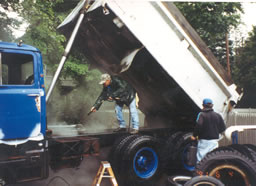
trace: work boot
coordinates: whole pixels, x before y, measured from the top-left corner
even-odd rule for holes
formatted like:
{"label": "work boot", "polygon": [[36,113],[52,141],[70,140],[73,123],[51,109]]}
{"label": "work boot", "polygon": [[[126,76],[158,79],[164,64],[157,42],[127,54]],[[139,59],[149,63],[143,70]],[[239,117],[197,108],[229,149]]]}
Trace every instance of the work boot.
{"label": "work boot", "polygon": [[120,127],[116,129],[112,132],[125,132],[126,130],[126,128],[120,128]]}
{"label": "work boot", "polygon": [[130,132],[130,134],[136,134],[140,131],[137,129],[132,129]]}

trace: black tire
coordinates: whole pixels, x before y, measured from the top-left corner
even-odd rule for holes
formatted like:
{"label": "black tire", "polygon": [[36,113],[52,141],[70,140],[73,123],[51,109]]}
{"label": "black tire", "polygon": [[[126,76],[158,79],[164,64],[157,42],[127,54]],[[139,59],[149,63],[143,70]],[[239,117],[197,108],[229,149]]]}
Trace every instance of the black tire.
{"label": "black tire", "polygon": [[222,146],[220,147],[219,147],[211,151],[212,152],[219,151],[223,150],[224,152],[225,150],[234,151],[234,149],[229,146]]}
{"label": "black tire", "polygon": [[128,143],[139,135],[132,135],[128,134],[120,137],[115,141],[111,149],[110,155],[109,156],[109,160],[114,172],[118,172],[122,164],[123,148],[124,148],[128,145],[125,144],[130,144]]}
{"label": "black tire", "polygon": [[164,165],[166,167],[163,167],[167,170],[172,170],[170,169],[175,168],[177,167],[173,166],[173,162],[174,158],[173,155],[175,151],[175,144],[178,139],[184,134],[183,132],[179,131],[180,132],[176,132],[171,135],[167,140],[164,146],[163,153],[162,152]]}
{"label": "black tire", "polygon": [[115,138],[114,144],[112,146],[112,150],[115,149],[116,149],[116,148],[120,143],[122,141],[129,136],[132,136],[129,134],[125,134],[120,136],[116,139]]}
{"label": "black tire", "polygon": [[243,144],[248,148],[249,148],[255,152],[256,152],[256,146],[252,144]]}
{"label": "black tire", "polygon": [[225,186],[244,186],[255,185],[256,183],[256,163],[246,156],[236,150],[220,150],[216,149],[216,150],[209,153],[197,164],[195,174],[200,176],[205,175],[213,176],[214,177],[220,180],[224,183]]}
{"label": "black tire", "polygon": [[172,162],[171,161],[172,165],[173,166],[177,169],[191,171],[195,170],[195,167],[187,164],[187,156],[188,148],[193,145],[193,146],[197,146],[197,141],[193,140],[191,140],[192,133],[191,132],[187,132],[180,135],[178,135],[175,140],[173,145]]}
{"label": "black tire", "polygon": [[167,140],[171,139],[169,140],[176,138],[176,136],[177,136],[184,133],[185,132],[179,131],[171,131],[168,133]]}
{"label": "black tire", "polygon": [[256,146],[251,144],[244,144],[245,147],[250,151],[254,161],[256,161]]}
{"label": "black tire", "polygon": [[115,140],[113,145],[112,146],[111,150],[109,154],[109,160],[111,163],[113,159],[114,161],[114,156],[118,148],[119,149],[121,145],[122,147],[123,142],[125,141],[127,137],[132,136],[128,134],[125,134],[121,136],[116,139]]}
{"label": "black tire", "polygon": [[248,147],[246,145],[238,144],[233,144],[228,147],[230,147],[238,151],[249,158],[253,161],[256,161],[254,154],[255,154],[253,150],[252,150]]}
{"label": "black tire", "polygon": [[130,142],[123,150],[123,161],[121,167],[123,168],[118,171],[119,177],[123,177],[118,184],[128,186],[141,186],[145,185],[150,186],[154,186],[161,172],[162,163],[161,158],[161,148],[160,150],[161,145],[159,141],[155,138],[151,136],[138,136]]}
{"label": "black tire", "polygon": [[198,186],[202,185],[205,186],[209,185],[212,186],[224,186],[224,184],[219,180],[213,177],[209,176],[197,176],[195,177],[194,177],[190,180],[185,183],[184,186]]}

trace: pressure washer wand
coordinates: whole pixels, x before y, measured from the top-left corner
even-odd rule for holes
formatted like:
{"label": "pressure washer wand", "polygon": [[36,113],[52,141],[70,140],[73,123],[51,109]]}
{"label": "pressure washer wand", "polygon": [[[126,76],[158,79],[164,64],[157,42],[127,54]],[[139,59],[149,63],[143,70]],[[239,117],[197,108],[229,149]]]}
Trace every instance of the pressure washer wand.
{"label": "pressure washer wand", "polygon": [[88,116],[94,112],[92,111],[91,111],[87,113]]}

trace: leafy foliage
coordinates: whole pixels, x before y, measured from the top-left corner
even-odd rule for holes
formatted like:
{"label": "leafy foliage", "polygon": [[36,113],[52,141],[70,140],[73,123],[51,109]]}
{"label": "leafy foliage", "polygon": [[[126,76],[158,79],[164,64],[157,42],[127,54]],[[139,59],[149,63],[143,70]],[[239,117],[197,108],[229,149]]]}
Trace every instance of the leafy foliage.
{"label": "leafy foliage", "polygon": [[38,0],[36,1],[31,0],[27,0],[22,2],[22,6],[24,7],[24,11],[22,12],[22,16],[26,19],[29,24],[25,35],[23,39],[26,43],[30,44],[39,48],[43,55],[44,63],[51,65],[57,63],[60,59],[61,55],[64,50],[63,46],[63,42],[66,40],[64,36],[58,33],[56,29],[58,25],[61,21],[60,17],[53,12],[53,7],[61,1],[55,1],[55,4],[51,1]]}
{"label": "leafy foliage", "polygon": [[[39,48],[43,56],[44,64],[47,64],[47,69],[51,69],[53,73],[56,69],[63,53],[66,40],[65,36],[59,33],[57,29],[58,25],[62,22],[67,14],[72,10],[72,6],[76,6],[77,1],[71,0],[58,0],[54,1],[36,0],[38,1],[30,0],[22,1],[22,5],[24,9],[21,14],[29,23],[26,33],[22,39],[27,43]],[[65,78],[72,78],[80,83],[85,81],[88,76],[90,76],[89,69],[89,65],[87,61],[83,55],[73,50],[67,61],[61,74]]]}
{"label": "leafy foliage", "polygon": [[255,77],[256,71],[256,28],[254,25],[253,30],[253,31],[249,33],[249,37],[248,38],[245,42],[244,47],[237,49],[237,52],[236,65],[234,68],[235,79],[238,84],[242,87],[247,88],[251,88],[255,87],[256,89],[256,75]]}
{"label": "leafy foliage", "polygon": [[243,96],[241,100],[238,104],[238,107],[248,108],[248,107],[252,108],[256,108],[256,101],[255,97],[256,87],[256,38],[256,26],[254,26],[253,31],[249,33],[249,36],[242,47],[238,48],[236,51],[237,55],[236,56],[236,62],[234,68],[233,66],[233,71],[234,75],[233,76],[235,81],[239,86],[243,88]]}
{"label": "leafy foliage", "polygon": [[[231,28],[236,27],[240,24],[240,12],[243,12],[243,10],[240,3],[227,3],[221,2],[223,3],[205,2],[188,2],[184,3],[175,3],[176,5],[181,11],[188,21],[197,32],[221,63],[224,67],[226,63],[226,49],[225,44],[226,46],[225,37],[226,33],[228,33]],[[230,56],[234,55],[231,49],[230,51]],[[231,41],[229,45],[232,45]]]}

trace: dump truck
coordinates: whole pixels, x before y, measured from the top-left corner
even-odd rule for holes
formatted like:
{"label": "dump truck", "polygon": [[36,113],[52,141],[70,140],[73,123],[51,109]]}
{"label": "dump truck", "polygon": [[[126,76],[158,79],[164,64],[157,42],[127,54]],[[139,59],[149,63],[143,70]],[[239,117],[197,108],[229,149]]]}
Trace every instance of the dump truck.
{"label": "dump truck", "polygon": [[[190,138],[195,124],[195,118],[201,108],[203,98],[208,97],[214,100],[214,109],[225,118],[232,107],[241,98],[236,87],[221,65],[172,2],[151,1],[82,0],[77,6],[67,17],[59,27],[60,31],[70,38],[62,58],[47,93],[45,91],[45,86],[42,57],[40,52],[37,48],[21,43],[12,43],[0,42],[0,97],[1,101],[0,114],[0,174],[1,184],[12,183],[19,183],[47,178],[49,174],[49,168],[55,169],[78,166],[85,155],[98,154],[99,148],[107,146],[112,147],[109,159],[120,185],[153,185],[166,165],[177,168],[177,166],[190,171],[196,168],[186,164],[186,150],[192,142]],[[139,108],[145,115],[144,124],[137,135],[130,135],[126,133],[115,133],[111,132],[87,134],[86,132],[81,135],[69,137],[56,136],[53,131],[48,130],[46,113],[47,105],[60,73],[71,47],[76,47],[86,56],[90,63],[103,72],[121,77],[132,85],[138,94],[139,98]]]}

